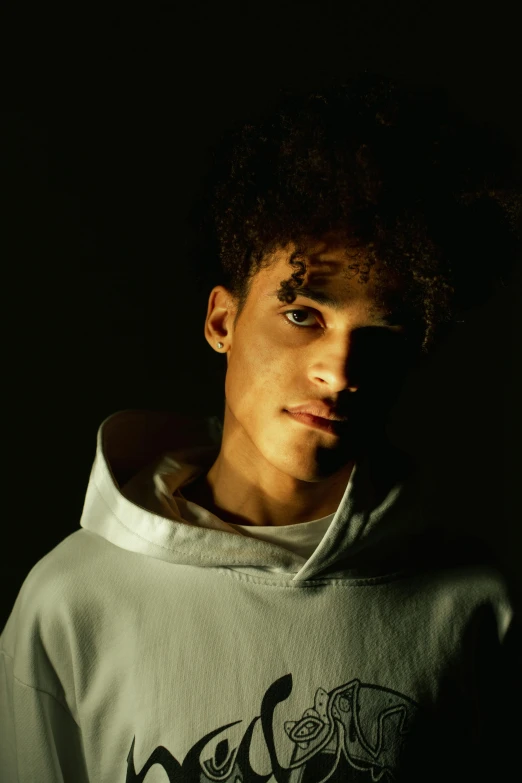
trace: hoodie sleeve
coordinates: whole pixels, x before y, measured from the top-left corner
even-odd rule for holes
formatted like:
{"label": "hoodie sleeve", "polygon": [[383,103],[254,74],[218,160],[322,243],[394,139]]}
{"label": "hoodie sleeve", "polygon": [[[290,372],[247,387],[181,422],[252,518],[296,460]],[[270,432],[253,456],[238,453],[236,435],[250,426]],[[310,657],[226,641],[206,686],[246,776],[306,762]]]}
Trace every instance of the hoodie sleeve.
{"label": "hoodie sleeve", "polygon": [[89,783],[82,751],[80,731],[68,709],[51,694],[21,681],[14,675],[14,660],[2,649],[0,653],[0,773],[0,779],[6,783],[66,783],[71,780],[77,783]]}
{"label": "hoodie sleeve", "polygon": [[75,704],[73,661],[68,640],[69,617],[67,613],[68,601],[64,599],[69,588],[61,576],[63,566],[47,555],[31,571],[24,581],[0,638],[0,783],[88,783],[81,732],[69,705]]}

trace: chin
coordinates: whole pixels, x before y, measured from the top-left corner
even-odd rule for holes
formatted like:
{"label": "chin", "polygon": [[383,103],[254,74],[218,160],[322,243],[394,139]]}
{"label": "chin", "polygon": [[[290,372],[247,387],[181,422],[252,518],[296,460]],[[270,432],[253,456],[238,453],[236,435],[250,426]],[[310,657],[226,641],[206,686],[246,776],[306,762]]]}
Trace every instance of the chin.
{"label": "chin", "polygon": [[350,443],[335,447],[309,443],[294,443],[282,444],[274,450],[273,444],[262,452],[266,460],[282,473],[301,481],[314,482],[323,480],[337,473],[350,464],[356,456],[356,451]]}

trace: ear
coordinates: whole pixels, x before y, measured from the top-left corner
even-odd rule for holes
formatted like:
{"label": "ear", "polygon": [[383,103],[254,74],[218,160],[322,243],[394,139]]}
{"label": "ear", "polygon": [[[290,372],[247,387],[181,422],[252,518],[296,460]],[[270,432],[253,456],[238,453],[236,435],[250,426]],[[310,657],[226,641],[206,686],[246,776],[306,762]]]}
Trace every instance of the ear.
{"label": "ear", "polygon": [[205,338],[211,347],[215,350],[218,342],[226,343],[232,337],[235,313],[237,308],[235,300],[230,291],[220,284],[213,288],[209,296],[204,329]]}

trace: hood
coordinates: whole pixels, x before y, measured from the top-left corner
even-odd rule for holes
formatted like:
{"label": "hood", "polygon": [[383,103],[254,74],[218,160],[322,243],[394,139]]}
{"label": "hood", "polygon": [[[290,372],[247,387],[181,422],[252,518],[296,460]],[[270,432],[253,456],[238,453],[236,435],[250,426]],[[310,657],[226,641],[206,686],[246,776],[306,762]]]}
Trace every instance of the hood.
{"label": "hood", "polygon": [[384,433],[373,440],[364,456],[356,462],[337,511],[320,521],[325,530],[311,553],[287,548],[276,539],[280,528],[260,528],[229,524],[183,498],[182,487],[210,468],[219,453],[222,435],[221,421],[216,417],[197,418],[170,412],[143,410],[124,410],[113,414],[103,421],[98,430],[95,458],[90,477],[80,524],[85,529],[124,549],[175,564],[208,568],[229,568],[259,576],[269,571],[271,578],[299,581],[323,577],[371,577],[420,565],[424,559],[447,547],[447,531],[429,511],[430,480],[413,457],[392,444]]}

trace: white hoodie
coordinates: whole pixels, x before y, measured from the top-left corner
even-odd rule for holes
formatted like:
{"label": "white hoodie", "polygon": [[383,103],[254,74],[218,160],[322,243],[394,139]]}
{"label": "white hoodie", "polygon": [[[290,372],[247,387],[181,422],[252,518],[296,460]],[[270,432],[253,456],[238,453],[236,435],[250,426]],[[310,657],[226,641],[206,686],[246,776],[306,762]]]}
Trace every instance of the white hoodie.
{"label": "white hoodie", "polygon": [[27,575],[0,639],[0,783],[273,783],[448,781],[507,780],[519,767],[522,644],[519,624],[502,574],[473,540],[460,538],[430,511],[429,480],[411,457],[379,437],[354,467],[337,512],[318,520],[278,528],[228,524],[182,496],[182,487],[210,468],[219,452],[221,433],[218,418],[197,420],[158,411],[122,411],[107,418],[98,429],[97,448],[79,528],[43,557]]}

